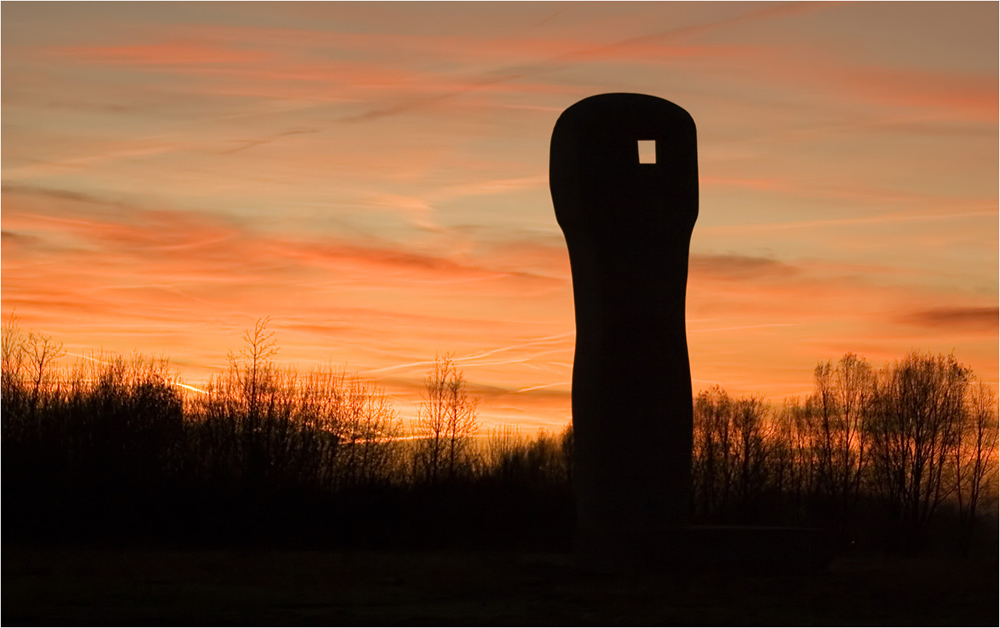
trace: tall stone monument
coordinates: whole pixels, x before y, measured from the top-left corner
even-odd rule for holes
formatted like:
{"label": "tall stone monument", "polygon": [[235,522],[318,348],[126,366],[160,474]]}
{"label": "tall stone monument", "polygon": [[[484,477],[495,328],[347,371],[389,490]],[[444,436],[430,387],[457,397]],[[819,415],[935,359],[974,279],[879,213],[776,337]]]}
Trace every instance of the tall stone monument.
{"label": "tall stone monument", "polygon": [[690,237],[698,214],[698,174],[695,124],[688,112],[671,102],[647,95],[618,93],[593,96],[570,106],[558,119],[550,143],[550,185],[556,216],[567,240],[572,270],[577,331],[572,390],[575,495],[577,503],[578,548],[589,561],[608,566],[639,562],[644,553],[662,553],[664,534],[688,524],[692,433],[692,390],[685,329],[685,297]]}

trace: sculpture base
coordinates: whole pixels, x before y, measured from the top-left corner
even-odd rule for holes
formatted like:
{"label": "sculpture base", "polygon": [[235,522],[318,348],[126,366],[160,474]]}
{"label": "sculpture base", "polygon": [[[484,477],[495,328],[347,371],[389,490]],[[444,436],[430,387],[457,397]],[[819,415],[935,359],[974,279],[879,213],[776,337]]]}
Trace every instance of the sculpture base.
{"label": "sculpture base", "polygon": [[720,569],[753,572],[777,573],[819,571],[825,569],[834,556],[835,545],[830,531],[815,528],[756,526],[683,526],[598,536],[581,534],[577,544],[577,561],[585,568],[600,571],[691,571]]}

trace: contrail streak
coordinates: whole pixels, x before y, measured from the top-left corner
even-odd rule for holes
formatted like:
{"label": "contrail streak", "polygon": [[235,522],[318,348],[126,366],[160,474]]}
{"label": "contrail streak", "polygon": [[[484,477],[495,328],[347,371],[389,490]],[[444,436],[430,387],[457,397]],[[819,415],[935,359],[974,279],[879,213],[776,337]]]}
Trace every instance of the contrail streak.
{"label": "contrail streak", "polygon": [[[547,344],[575,335],[575,331],[566,333],[543,337],[524,342],[483,351],[465,356],[452,358],[457,363],[468,363],[503,352],[521,348]],[[418,361],[367,370],[363,372],[365,375],[415,367],[432,365],[435,360],[422,360]],[[483,366],[524,362],[536,356],[493,362],[474,362],[478,366]]]}
{"label": "contrail streak", "polygon": [[739,330],[760,328],[783,327],[788,327],[795,326],[795,324],[789,324],[765,324],[753,325],[737,326],[692,330],[688,330],[688,333],[692,333],[713,332],[720,331]]}
{"label": "contrail streak", "polygon": [[522,388],[511,392],[514,394],[526,392],[542,389],[549,388],[553,388],[561,386],[568,386],[572,384],[569,382],[555,382],[557,383],[539,385],[530,387]]}

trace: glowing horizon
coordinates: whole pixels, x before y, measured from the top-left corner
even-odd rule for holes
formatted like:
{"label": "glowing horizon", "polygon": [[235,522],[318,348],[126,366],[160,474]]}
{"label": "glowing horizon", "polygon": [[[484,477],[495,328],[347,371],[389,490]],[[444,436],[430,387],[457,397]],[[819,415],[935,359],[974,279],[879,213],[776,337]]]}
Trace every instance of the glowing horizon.
{"label": "glowing horizon", "polygon": [[701,209],[693,237],[688,286],[688,335],[695,392],[717,383],[734,394],[760,392],[773,400],[810,391],[815,364],[853,351],[878,365],[917,350],[951,353],[996,388],[998,380],[998,10],[995,4],[476,3],[20,4],[3,4],[3,316],[15,310],[23,328],[51,335],[77,355],[89,350],[165,355],[193,387],[220,370],[254,320],[270,315],[282,362],[305,370],[325,364],[342,366],[385,387],[409,419],[435,353],[452,353],[481,402],[482,421],[558,429],[568,422],[574,333],[570,264],[547,190],[548,140],[560,111],[592,93],[631,91],[659,95],[688,109],[698,125]]}

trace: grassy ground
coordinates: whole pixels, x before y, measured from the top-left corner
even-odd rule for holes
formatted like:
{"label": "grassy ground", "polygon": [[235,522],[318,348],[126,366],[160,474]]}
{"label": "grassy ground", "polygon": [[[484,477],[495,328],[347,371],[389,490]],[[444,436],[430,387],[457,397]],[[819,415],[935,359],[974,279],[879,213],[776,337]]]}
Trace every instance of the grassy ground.
{"label": "grassy ground", "polygon": [[3,625],[73,624],[132,625],[430,625],[998,625],[998,564],[995,556],[974,561],[939,559],[890,560],[882,558],[837,559],[826,572],[803,576],[759,576],[725,574],[614,576],[586,573],[573,568],[568,556],[547,554],[187,551],[83,550],[5,548],[2,557],[2,621]]}

